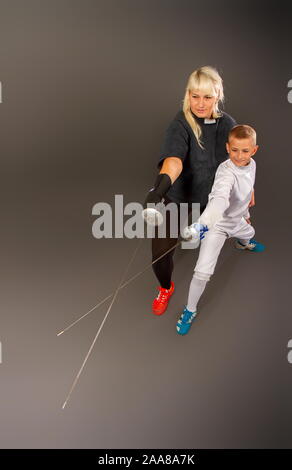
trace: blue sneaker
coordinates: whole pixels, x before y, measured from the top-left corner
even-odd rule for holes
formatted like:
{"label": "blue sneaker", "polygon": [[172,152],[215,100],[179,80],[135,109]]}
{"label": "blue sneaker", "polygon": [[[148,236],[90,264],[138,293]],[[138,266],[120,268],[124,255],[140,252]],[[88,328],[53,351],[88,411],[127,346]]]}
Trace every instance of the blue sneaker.
{"label": "blue sneaker", "polygon": [[251,239],[247,245],[242,244],[239,240],[236,240],[235,245],[236,248],[240,250],[247,250],[253,252],[261,252],[265,250],[265,246],[254,239]]}
{"label": "blue sneaker", "polygon": [[176,328],[178,333],[182,335],[183,335],[187,334],[191,326],[192,322],[195,317],[197,313],[198,312],[192,312],[190,311],[185,307],[177,323]]}

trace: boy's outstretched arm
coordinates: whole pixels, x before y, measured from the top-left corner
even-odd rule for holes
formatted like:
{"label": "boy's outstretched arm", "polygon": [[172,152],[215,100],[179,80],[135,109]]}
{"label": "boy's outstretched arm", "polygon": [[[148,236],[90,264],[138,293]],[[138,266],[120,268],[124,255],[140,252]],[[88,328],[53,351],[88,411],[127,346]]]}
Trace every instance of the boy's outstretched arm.
{"label": "boy's outstretched arm", "polygon": [[206,225],[209,229],[218,222],[222,218],[225,211],[230,205],[230,194],[234,184],[234,175],[230,172],[219,168],[216,174],[214,183],[210,194],[208,203],[204,211],[199,219],[200,224]]}
{"label": "boy's outstretched arm", "polygon": [[200,237],[200,239],[204,238],[204,232],[209,230],[217,222],[222,218],[225,211],[230,206],[230,194],[234,184],[234,175],[226,169],[218,168],[213,186],[210,194],[208,203],[204,211],[201,215],[198,221],[190,226],[185,228],[183,234],[183,238],[187,239]]}

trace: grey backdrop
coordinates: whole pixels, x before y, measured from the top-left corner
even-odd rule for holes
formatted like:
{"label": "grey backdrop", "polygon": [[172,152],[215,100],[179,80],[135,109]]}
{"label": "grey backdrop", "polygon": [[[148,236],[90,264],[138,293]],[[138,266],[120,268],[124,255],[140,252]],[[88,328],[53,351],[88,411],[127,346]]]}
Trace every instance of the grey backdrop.
{"label": "grey backdrop", "polygon": [[[266,2],[201,2],[192,0],[50,1],[0,1],[0,79],[2,84],[1,123],[1,256],[0,338],[2,345],[0,420],[0,448],[272,448],[291,447],[291,398],[292,366],[287,359],[287,344],[292,335],[290,284],[291,246],[291,219],[290,215],[292,104],[287,103],[288,80],[292,78],[289,14],[283,1],[267,6]],[[268,246],[263,254],[237,253],[230,241],[225,244],[215,274],[202,299],[199,315],[188,336],[180,338],[174,326],[185,301],[198,250],[176,250],[175,259],[176,292],[162,318],[151,314],[151,303],[158,290],[151,268],[120,293],[66,409],[61,407],[109,304],[105,304],[59,338],[55,334],[114,290],[138,240],[96,240],[92,235],[92,206],[99,201],[113,202],[115,194],[123,194],[125,202],[142,201],[154,181],[158,156],[165,129],[181,105],[188,76],[196,67],[209,64],[217,67],[224,80],[226,98],[225,109],[239,122],[254,125],[258,133],[256,207],[251,211],[258,239]],[[150,240],[144,240],[129,274],[137,272],[150,262]]]}

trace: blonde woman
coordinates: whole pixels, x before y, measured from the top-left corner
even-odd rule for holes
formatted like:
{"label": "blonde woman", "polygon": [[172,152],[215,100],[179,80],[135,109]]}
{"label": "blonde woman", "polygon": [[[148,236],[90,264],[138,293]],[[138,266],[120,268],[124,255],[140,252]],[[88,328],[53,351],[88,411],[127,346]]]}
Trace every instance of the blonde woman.
{"label": "blonde woman", "polygon": [[[199,203],[201,212],[205,209],[218,165],[228,158],[226,144],[229,131],[236,123],[232,117],[220,109],[224,96],[222,79],[216,69],[210,66],[204,66],[194,71],[189,77],[186,87],[182,110],[177,113],[167,129],[158,164],[160,170],[153,187],[147,195],[144,205],[143,215],[146,221],[150,223],[151,216],[147,204],[160,203],[163,198],[165,206],[172,202],[177,203],[179,212],[179,203],[189,203],[190,207],[192,203]],[[157,315],[163,314],[167,307],[170,297],[174,291],[174,284],[171,279],[173,270],[173,255],[175,250],[170,248],[176,244],[178,239],[170,237],[169,222],[169,213],[166,214],[167,229],[166,238],[160,238],[156,235],[152,240],[152,262],[169,250],[167,254],[153,264],[153,270],[160,284],[158,296],[154,300],[152,306],[153,313]]]}

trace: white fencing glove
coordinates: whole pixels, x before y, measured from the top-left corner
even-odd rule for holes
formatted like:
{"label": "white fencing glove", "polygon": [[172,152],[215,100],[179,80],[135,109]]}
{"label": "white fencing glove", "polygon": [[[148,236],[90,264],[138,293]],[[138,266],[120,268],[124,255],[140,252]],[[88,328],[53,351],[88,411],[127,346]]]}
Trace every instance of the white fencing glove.
{"label": "white fencing glove", "polygon": [[199,239],[201,240],[205,237],[205,232],[209,230],[208,226],[199,223],[195,223],[191,225],[186,227],[185,228],[182,233],[182,237],[187,240],[191,240],[196,241]]}

